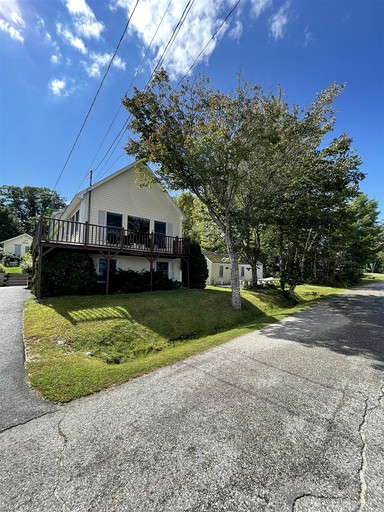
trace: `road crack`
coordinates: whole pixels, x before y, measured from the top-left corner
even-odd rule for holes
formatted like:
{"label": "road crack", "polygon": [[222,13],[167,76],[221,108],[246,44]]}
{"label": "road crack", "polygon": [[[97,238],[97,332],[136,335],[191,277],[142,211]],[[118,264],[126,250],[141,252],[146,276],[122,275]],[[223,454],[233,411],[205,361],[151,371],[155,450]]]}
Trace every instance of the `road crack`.
{"label": "road crack", "polygon": [[62,445],[58,455],[59,466],[58,469],[57,480],[52,494],[58,501],[62,503],[62,508],[60,509],[64,512],[66,508],[66,504],[65,502],[58,493],[58,488],[59,486],[62,469],[64,465],[64,454],[66,446],[68,442],[68,437],[62,429],[61,425],[65,418],[65,416],[63,416],[58,423],[57,428],[58,436],[62,441]]}
{"label": "road crack", "polygon": [[359,503],[358,508],[358,512],[363,512],[365,508],[366,504],[366,498],[368,486],[366,480],[366,474],[368,465],[367,448],[367,442],[365,434],[368,424],[368,416],[370,412],[378,408],[383,406],[384,386],[380,386],[379,393],[375,405],[369,407],[369,397],[365,401],[365,405],[363,413],[363,417],[358,429],[362,443],[361,452],[361,463],[359,472],[360,484]]}
{"label": "road crack", "polygon": [[292,504],[292,512],[295,512],[296,508],[297,502],[302,499],[309,498],[325,500],[330,501],[336,501],[345,500],[345,497],[336,496],[316,495],[309,493],[303,493],[295,498]]}

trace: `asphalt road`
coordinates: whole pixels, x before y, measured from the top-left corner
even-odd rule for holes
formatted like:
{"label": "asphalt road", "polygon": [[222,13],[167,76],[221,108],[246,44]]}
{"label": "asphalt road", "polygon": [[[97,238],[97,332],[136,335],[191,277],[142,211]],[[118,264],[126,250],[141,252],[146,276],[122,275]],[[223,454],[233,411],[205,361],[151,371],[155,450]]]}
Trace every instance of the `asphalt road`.
{"label": "asphalt road", "polygon": [[313,511],[340,512],[384,510],[384,378],[384,284],[376,283],[367,287],[354,290],[305,311],[278,324],[234,340],[226,344],[108,391],[67,404],[57,411],[0,433],[0,511],[231,511]]}
{"label": "asphalt road", "polygon": [[30,292],[23,287],[17,286],[13,287],[0,287],[0,388],[1,392],[0,399],[0,432],[13,426],[21,424],[57,408],[33,393],[27,385],[24,367],[24,348],[22,336],[22,321],[23,307],[25,300],[31,296]]}

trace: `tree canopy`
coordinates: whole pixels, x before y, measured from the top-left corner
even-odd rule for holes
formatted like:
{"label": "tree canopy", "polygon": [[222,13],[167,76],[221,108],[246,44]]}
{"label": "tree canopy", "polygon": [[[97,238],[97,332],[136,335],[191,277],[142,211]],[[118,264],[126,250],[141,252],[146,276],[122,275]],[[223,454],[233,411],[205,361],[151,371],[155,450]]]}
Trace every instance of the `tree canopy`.
{"label": "tree canopy", "polygon": [[[0,206],[1,210],[0,225],[0,232],[7,230],[7,234],[12,234],[8,238],[24,233],[33,234],[35,227],[36,219],[41,215],[48,215],[54,211],[64,207],[66,204],[65,199],[59,195],[56,191],[43,187],[35,187],[29,186],[21,187],[10,185],[5,185],[0,187]],[[8,229],[3,223],[4,215],[7,215],[9,219],[13,219],[12,223],[8,225]],[[1,240],[7,239],[2,237]]]}
{"label": "tree canopy", "polygon": [[158,164],[157,177],[167,187],[174,190],[189,190],[205,205],[210,216],[223,233],[231,264],[232,304],[237,309],[241,308],[238,266],[238,254],[242,251],[254,260],[260,255],[260,226],[273,225],[279,248],[279,268],[282,287],[286,284],[293,288],[303,277],[306,258],[315,244],[358,192],[358,183],[364,176],[359,170],[360,160],[352,148],[352,140],[344,133],[327,144],[325,138],[334,127],[335,119],[333,105],[344,86],[334,84],[318,94],[312,104],[305,108],[288,105],[281,90],[274,94],[265,94],[258,85],[243,84],[239,78],[234,92],[225,93],[215,90],[207,77],[185,82],[179,89],[172,86],[166,72],[160,71],[145,91],[136,90],[131,98],[126,97],[122,102],[132,115],[130,127],[138,139],[130,138],[126,147],[127,152],[146,162]]}

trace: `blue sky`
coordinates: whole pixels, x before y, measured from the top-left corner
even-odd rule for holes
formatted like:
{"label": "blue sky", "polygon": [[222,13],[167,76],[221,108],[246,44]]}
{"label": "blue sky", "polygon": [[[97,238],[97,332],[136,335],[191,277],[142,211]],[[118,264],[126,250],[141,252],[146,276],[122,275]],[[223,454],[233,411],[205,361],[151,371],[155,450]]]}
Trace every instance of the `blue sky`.
{"label": "blue sky", "polygon": [[[119,136],[128,114],[121,106],[121,100],[132,81],[138,89],[144,86],[183,12],[189,0],[139,0],[128,29],[68,163],[64,166],[89,108],[137,0],[0,0],[0,184],[54,188],[69,200],[80,189],[87,185],[87,173],[92,167],[96,181],[133,161],[122,150],[129,133]],[[275,91],[279,84],[286,91],[288,101],[307,106],[318,92],[334,82],[347,84],[336,104],[337,118],[334,134],[348,133],[353,139],[355,148],[363,160],[361,170],[368,175],[360,186],[370,197],[379,200],[382,218],[384,210],[384,0],[241,0],[234,11],[192,69],[192,75],[200,71],[212,78],[217,89],[228,90],[234,87],[237,72],[247,80],[261,85],[265,91]],[[192,0],[188,14],[164,61],[164,66],[176,81],[184,76],[238,0]],[[115,138],[114,151],[107,152]]]}

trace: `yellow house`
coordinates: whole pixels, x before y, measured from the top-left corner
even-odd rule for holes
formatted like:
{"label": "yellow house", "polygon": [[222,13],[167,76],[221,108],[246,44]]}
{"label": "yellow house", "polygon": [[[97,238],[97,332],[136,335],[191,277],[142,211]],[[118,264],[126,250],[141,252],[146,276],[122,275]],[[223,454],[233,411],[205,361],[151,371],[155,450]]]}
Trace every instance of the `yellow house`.
{"label": "yellow house", "polygon": [[6,240],[0,243],[2,244],[4,252],[4,255],[14,255],[20,257],[24,256],[25,253],[30,251],[31,246],[33,238],[28,234],[22,234],[15,237]]}
{"label": "yellow house", "polygon": [[186,218],[168,193],[157,183],[147,186],[139,187],[136,179],[138,167],[143,164],[135,163],[127,166],[75,195],[66,208],[56,212],[49,218],[41,218],[33,242],[33,255],[42,257],[53,249],[65,249],[86,251],[92,258],[100,280],[108,280],[109,271],[115,269],[140,271],[145,270],[155,270],[163,272],[169,279],[182,281],[181,258],[189,258],[189,239],[182,239],[182,221]]}
{"label": "yellow house", "polygon": [[[208,276],[206,283],[210,285],[229,285],[231,282],[231,267],[228,255],[209,251],[202,251],[206,259],[208,270]],[[240,284],[245,285],[252,283],[252,271],[250,265],[245,262],[241,261],[239,263],[239,268]],[[258,280],[263,278],[263,267],[262,263],[258,262],[257,271],[257,276]]]}

